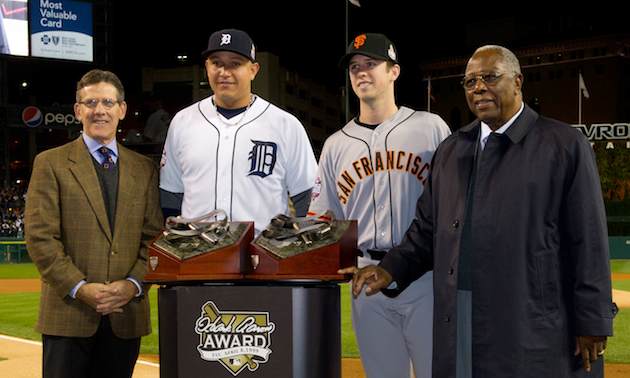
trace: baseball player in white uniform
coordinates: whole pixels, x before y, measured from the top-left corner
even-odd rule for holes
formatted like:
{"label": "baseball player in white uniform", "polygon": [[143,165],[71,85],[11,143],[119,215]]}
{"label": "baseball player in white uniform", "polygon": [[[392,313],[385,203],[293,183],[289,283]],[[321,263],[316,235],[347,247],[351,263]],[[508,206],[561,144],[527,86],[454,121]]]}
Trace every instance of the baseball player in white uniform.
{"label": "baseball player in white uniform", "polygon": [[[422,192],[424,182],[428,176],[432,156],[439,143],[451,133],[444,121],[437,115],[396,106],[393,86],[400,73],[397,50],[385,35],[368,33],[357,36],[349,46],[341,63],[348,68],[352,87],[360,102],[360,114],[326,140],[319,162],[318,177],[313,192],[310,213],[315,214],[331,209],[338,218],[358,220],[358,245],[364,256],[359,257],[359,267],[378,263],[387,251],[399,243],[414,217],[415,204]],[[408,378],[410,374],[409,361],[411,360],[417,378],[431,378],[433,295],[431,271],[418,279],[396,298],[390,298],[380,293],[367,298],[364,293],[352,301],[352,318],[364,368],[368,378]],[[352,273],[358,268],[350,267],[339,272]]]}
{"label": "baseball player in white uniform", "polygon": [[208,79],[214,94],[178,112],[171,122],[162,157],[160,183],[162,206],[167,216],[180,214],[186,218],[196,217],[217,209],[224,209],[231,221],[254,221],[257,234],[264,229],[272,217],[281,213],[288,214],[288,197],[292,199],[298,216],[303,216],[307,211],[317,167],[312,148],[304,128],[298,119],[251,92],[251,83],[260,68],[255,59],[255,47],[249,35],[241,30],[228,29],[214,32],[209,39],[208,47],[203,53]]}

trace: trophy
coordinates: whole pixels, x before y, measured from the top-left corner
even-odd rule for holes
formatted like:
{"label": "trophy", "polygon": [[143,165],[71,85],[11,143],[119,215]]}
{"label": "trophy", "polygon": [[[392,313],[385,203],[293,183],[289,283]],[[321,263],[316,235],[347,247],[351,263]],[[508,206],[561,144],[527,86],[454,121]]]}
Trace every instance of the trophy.
{"label": "trophy", "polygon": [[318,216],[299,218],[293,218],[282,214],[275,216],[267,227],[254,241],[251,245],[252,270],[246,277],[252,279],[293,279],[344,280],[344,276],[336,273],[338,269],[356,265],[356,259],[358,254],[357,243],[357,222],[353,220],[336,220],[332,211],[328,211]]}
{"label": "trophy", "polygon": [[148,271],[144,281],[154,283],[187,280],[231,279],[242,278],[243,271],[249,270],[250,260],[247,253],[248,245],[253,238],[254,227],[252,222],[229,222],[225,211],[218,209],[197,218],[167,217],[165,224],[165,229],[152,243],[149,247],[148,256]]}

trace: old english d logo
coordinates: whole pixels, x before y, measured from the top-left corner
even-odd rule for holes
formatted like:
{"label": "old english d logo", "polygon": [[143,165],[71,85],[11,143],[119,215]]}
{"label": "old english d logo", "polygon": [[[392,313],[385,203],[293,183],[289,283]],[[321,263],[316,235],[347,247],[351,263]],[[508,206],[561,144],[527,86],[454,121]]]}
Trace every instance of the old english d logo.
{"label": "old english d logo", "polygon": [[249,154],[249,160],[251,161],[250,170],[247,175],[255,175],[263,178],[272,174],[275,166],[277,153],[277,144],[272,142],[250,140],[254,144]]}
{"label": "old english d logo", "polygon": [[271,334],[275,328],[275,324],[269,321],[269,312],[220,311],[212,301],[207,301],[201,308],[201,315],[197,320],[195,326],[195,332],[200,335],[199,344],[197,349],[202,359],[208,361],[215,361],[221,364],[229,371],[236,376],[247,367],[250,372],[258,369],[261,363],[267,363],[271,351]]}

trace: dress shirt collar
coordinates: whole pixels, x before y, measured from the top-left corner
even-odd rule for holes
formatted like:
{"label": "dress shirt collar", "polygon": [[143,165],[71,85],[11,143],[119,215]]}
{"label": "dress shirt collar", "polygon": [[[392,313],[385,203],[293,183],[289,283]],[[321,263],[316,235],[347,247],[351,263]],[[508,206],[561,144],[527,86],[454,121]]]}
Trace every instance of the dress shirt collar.
{"label": "dress shirt collar", "polygon": [[[485,148],[485,145],[489,136],[493,132],[491,129],[486,123],[482,121],[481,123],[480,142],[480,146],[482,150]],[[521,102],[520,110],[502,126],[494,132],[500,134],[504,133],[514,122],[523,111],[524,107],[524,103]]]}
{"label": "dress shirt collar", "polygon": [[114,163],[117,163],[118,154],[117,143],[115,138],[109,143],[104,145],[94,139],[90,137],[85,133],[82,133],[83,140],[88,149],[91,155],[102,165],[104,159],[102,155],[97,150],[103,146],[109,148],[113,152],[112,157]]}

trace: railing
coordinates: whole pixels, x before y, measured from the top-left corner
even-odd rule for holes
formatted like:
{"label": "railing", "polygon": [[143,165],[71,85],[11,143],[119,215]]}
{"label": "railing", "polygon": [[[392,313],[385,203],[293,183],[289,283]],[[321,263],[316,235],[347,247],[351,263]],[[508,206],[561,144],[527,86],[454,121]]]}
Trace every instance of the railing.
{"label": "railing", "polygon": [[21,263],[32,262],[27,252],[25,241],[21,239],[5,238],[0,238],[0,263]]}
{"label": "railing", "polygon": [[[20,239],[0,238],[0,264],[7,263],[24,263],[31,262],[30,256],[28,255],[25,241]],[[610,259],[630,259],[630,236],[609,236],[608,241],[609,239]]]}
{"label": "railing", "polygon": [[610,258],[613,259],[630,259],[630,236],[609,236],[609,240]]}

